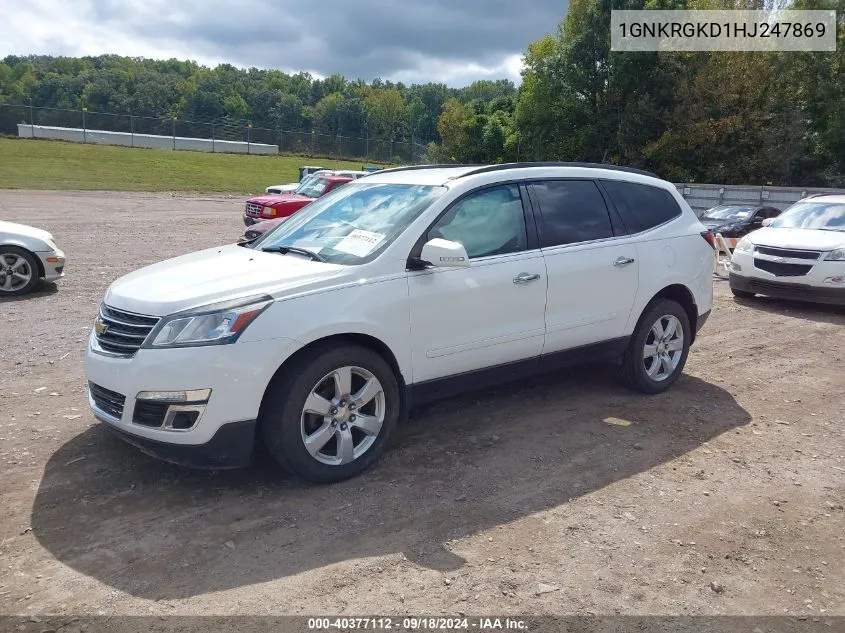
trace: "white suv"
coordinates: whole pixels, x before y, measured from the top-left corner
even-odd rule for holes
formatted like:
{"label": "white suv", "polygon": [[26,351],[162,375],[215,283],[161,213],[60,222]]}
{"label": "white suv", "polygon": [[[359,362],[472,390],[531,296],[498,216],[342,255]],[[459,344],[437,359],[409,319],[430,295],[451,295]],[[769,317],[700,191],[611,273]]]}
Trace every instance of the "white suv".
{"label": "white suv", "polygon": [[780,298],[802,300],[835,305],[845,305],[845,195],[818,195],[796,202],[771,222],[764,222],[765,227],[749,234],[738,243],[731,259],[729,281],[733,294],[741,298],[750,298],[757,294]]}
{"label": "white suv", "polygon": [[106,294],[85,356],[90,405],[97,417],[126,440],[153,455],[182,464],[213,469],[246,465],[256,442],[262,442],[281,465],[310,481],[331,482],[354,476],[373,464],[383,451],[399,418],[414,404],[461,391],[586,360],[618,361],[627,384],[647,394],[665,391],[682,373],[690,345],[712,309],[713,240],[672,184],[637,170],[596,165],[537,163],[481,167],[453,166],[406,167],[376,172],[322,197],[248,247],[228,244],[145,267],[113,282]]}

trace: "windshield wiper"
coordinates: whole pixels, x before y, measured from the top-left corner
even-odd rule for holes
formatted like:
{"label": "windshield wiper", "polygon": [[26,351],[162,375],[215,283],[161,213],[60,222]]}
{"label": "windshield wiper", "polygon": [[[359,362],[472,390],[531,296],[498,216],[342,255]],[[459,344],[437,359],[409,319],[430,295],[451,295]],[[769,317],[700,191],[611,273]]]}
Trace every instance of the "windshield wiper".
{"label": "windshield wiper", "polygon": [[265,252],[274,252],[284,254],[291,252],[307,256],[314,261],[325,263],[329,262],[317,253],[306,249],[292,246],[279,246],[277,247],[268,247],[261,249]]}

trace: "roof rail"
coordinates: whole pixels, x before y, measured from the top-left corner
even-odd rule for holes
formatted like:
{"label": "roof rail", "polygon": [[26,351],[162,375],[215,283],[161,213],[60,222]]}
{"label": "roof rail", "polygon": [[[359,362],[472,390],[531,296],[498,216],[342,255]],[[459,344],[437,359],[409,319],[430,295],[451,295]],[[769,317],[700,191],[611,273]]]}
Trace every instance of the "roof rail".
{"label": "roof rail", "polygon": [[448,168],[473,167],[482,167],[482,165],[468,164],[426,164],[424,165],[411,165],[382,169],[374,173],[378,174],[427,169]]}
{"label": "roof rail", "polygon": [[635,168],[614,165],[610,164],[581,162],[516,162],[514,163],[508,163],[484,166],[474,170],[469,171],[453,177],[453,179],[461,178],[473,175],[507,169],[511,169],[533,167],[576,167],[602,169],[632,173],[643,175],[660,179],[658,175],[652,172]]}

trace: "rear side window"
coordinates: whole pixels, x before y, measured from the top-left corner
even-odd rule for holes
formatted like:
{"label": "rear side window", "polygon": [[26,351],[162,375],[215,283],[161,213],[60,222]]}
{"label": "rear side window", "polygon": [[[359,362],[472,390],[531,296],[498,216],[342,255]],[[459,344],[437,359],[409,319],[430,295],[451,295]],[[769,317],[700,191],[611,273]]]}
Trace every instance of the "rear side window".
{"label": "rear side window", "polygon": [[532,191],[540,207],[541,225],[540,237],[541,247],[548,247],[613,237],[613,230],[609,214],[603,198],[596,184],[591,181],[562,180],[533,182]]}
{"label": "rear side window", "polygon": [[653,228],[681,215],[681,209],[672,195],[664,189],[647,185],[617,180],[603,180],[602,183],[630,233],[636,233]]}

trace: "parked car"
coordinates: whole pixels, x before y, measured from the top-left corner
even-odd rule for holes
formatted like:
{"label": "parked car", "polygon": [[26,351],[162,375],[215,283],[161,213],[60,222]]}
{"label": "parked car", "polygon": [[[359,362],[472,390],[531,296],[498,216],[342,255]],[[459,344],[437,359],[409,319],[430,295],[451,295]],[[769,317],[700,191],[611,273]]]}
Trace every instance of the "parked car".
{"label": "parked car", "polygon": [[55,244],[53,236],[49,232],[27,225],[0,221],[0,297],[16,296],[25,294],[33,290],[40,279],[50,282],[57,280],[62,277],[66,260],[64,252]]}
{"label": "parked car", "polygon": [[251,242],[262,236],[267,232],[279,224],[287,220],[289,218],[278,218],[276,219],[266,220],[258,222],[246,228],[240,242]]}
{"label": "parked car", "polygon": [[294,192],[289,194],[256,196],[247,200],[243,218],[245,226],[249,226],[262,220],[283,217],[288,217],[321,196],[353,180],[350,176],[316,176],[307,180]]}
{"label": "parked car", "polygon": [[764,227],[745,236],[736,246],[730,263],[729,284],[734,295],[741,298],[750,298],[757,294],[786,299],[794,299],[829,304],[845,305],[845,195],[820,195],[797,202]]}
{"label": "parked car", "polygon": [[740,238],[752,231],[762,227],[764,220],[778,217],[782,213],[780,209],[770,206],[746,205],[719,205],[704,212],[700,218],[703,225],[715,234],[720,233],[725,238]]}
{"label": "parked car", "polygon": [[265,190],[266,193],[273,194],[279,194],[294,192],[304,180],[308,176],[317,172],[325,170],[326,168],[318,166],[302,166],[299,170],[299,182],[279,185],[268,186]]}
{"label": "parked car", "polygon": [[96,417],[127,441],[155,456],[193,466],[220,468],[246,465],[259,441],[281,465],[308,481],[331,482],[353,477],[373,464],[384,450],[400,417],[413,405],[458,392],[587,360],[617,362],[627,385],[648,395],[665,391],[681,376],[690,347],[712,308],[713,239],[672,184],[640,170],[584,164],[527,164],[389,169],[331,191],[247,249],[233,244],[212,248],[148,266],[112,282],[103,299],[85,358],[89,403]]}

